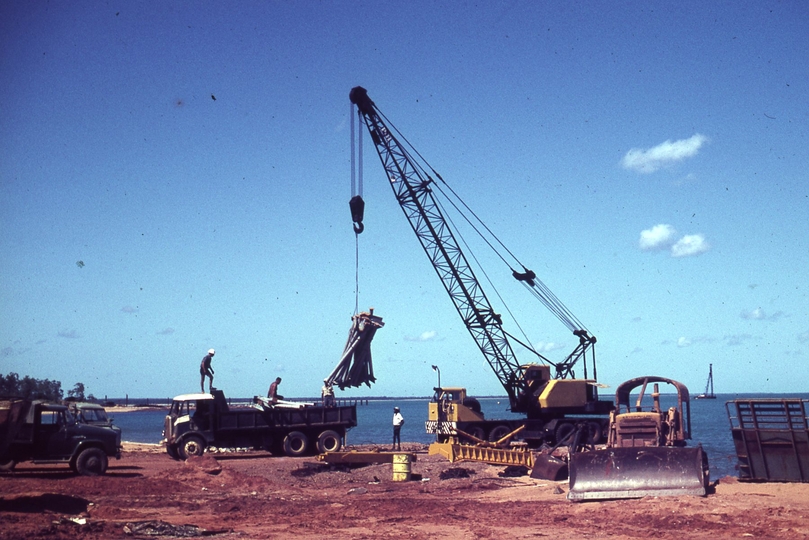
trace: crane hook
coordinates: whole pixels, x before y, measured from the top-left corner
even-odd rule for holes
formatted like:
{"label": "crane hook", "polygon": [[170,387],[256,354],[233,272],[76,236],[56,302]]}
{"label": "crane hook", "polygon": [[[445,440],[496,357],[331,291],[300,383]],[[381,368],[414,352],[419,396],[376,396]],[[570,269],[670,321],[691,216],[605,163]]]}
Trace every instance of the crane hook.
{"label": "crane hook", "polygon": [[364,226],[362,222],[364,218],[364,208],[365,204],[364,201],[360,195],[356,195],[350,199],[349,204],[354,225],[353,226],[355,234],[359,234],[363,232]]}

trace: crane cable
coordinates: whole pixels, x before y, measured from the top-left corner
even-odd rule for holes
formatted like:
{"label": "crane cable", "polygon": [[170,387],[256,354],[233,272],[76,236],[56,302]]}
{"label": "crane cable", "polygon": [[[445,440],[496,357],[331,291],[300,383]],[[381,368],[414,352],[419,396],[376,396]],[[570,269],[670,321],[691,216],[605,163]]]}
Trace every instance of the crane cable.
{"label": "crane cable", "polygon": [[[363,220],[364,216],[364,202],[362,198],[363,186],[363,174],[362,149],[363,143],[362,126],[359,130],[358,141],[356,135],[354,113],[354,105],[350,104],[350,118],[351,172],[351,198],[349,202],[355,236],[355,301],[354,316],[359,313],[359,236],[364,230]],[[355,148],[358,159],[355,160]]]}
{"label": "crane cable", "polygon": [[[465,202],[395,126],[375,107],[375,110],[418,157],[421,162],[411,159],[411,163],[420,170],[416,173],[428,179],[475,232],[503,262],[512,271],[512,275],[526,286],[534,297],[538,300],[572,332],[579,330],[587,330],[581,322],[573,314],[543,282],[517,258],[499,238]],[[470,218],[470,215],[507,254],[522,268],[522,272],[518,272],[499,250]],[[427,169],[439,180],[440,184],[433,180]],[[460,235],[459,230],[456,226],[455,231]],[[456,199],[463,209],[456,204]],[[444,187],[451,195],[446,194]]]}

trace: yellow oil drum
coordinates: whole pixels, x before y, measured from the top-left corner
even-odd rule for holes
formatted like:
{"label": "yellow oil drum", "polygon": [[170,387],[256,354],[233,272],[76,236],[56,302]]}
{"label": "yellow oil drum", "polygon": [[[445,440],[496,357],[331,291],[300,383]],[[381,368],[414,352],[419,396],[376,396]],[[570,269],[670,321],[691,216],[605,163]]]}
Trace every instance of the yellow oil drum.
{"label": "yellow oil drum", "polygon": [[393,481],[409,481],[411,478],[411,454],[394,454],[392,463],[393,477]]}

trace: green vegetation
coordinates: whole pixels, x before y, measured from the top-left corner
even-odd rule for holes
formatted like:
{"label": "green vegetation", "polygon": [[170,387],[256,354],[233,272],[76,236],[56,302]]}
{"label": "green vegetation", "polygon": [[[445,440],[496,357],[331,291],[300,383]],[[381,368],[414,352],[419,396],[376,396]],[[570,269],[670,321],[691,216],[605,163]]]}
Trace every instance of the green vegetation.
{"label": "green vegetation", "polygon": [[[0,396],[11,397],[19,397],[31,399],[44,399],[54,401],[61,401],[63,397],[63,392],[60,381],[56,381],[36,379],[28,376],[22,378],[16,373],[10,373],[4,376],[0,374]],[[83,383],[76,383],[73,389],[69,390],[67,396],[78,401],[85,401],[85,387]]]}

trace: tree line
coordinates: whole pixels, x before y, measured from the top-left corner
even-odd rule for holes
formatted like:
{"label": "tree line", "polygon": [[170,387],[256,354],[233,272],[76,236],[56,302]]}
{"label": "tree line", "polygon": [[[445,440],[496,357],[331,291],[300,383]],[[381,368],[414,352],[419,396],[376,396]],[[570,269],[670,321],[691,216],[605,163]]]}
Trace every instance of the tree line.
{"label": "tree line", "polygon": [[[7,397],[19,397],[29,399],[41,399],[53,401],[60,401],[65,397],[60,381],[54,381],[47,379],[38,379],[27,376],[21,378],[16,372],[5,375],[0,374],[0,396]],[[92,395],[85,397],[85,385],[79,381],[67,394],[67,398],[79,401],[96,399]]]}

